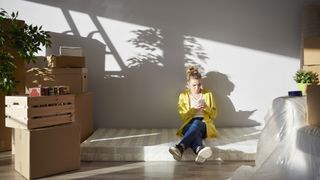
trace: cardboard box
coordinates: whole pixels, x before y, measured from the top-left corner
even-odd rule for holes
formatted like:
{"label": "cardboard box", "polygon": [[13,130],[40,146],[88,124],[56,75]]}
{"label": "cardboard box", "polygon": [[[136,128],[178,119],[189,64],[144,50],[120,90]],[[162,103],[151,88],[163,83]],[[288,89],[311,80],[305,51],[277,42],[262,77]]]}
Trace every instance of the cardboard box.
{"label": "cardboard box", "polygon": [[76,95],[75,98],[75,122],[79,125],[80,133],[80,141],[82,142],[86,140],[94,131],[93,124],[93,93],[89,92],[85,93],[81,93]]}
{"label": "cardboard box", "polygon": [[4,94],[0,92],[0,152],[5,151],[7,151],[11,150],[11,135],[12,131],[11,128],[9,128],[5,127],[5,98]]}
{"label": "cardboard box", "polygon": [[84,68],[85,66],[85,58],[81,56],[56,56],[50,55],[52,56],[47,56],[48,66],[50,68]]}
{"label": "cardboard box", "polygon": [[[74,121],[75,103],[75,95],[61,95],[59,96],[42,96],[38,97],[18,96],[6,96],[5,103],[6,127],[19,128],[30,129],[43,127],[56,125],[61,124],[70,123]],[[17,123],[22,125],[17,125]]]}
{"label": "cardboard box", "polygon": [[36,68],[32,68],[27,70],[26,77],[26,92],[28,95],[28,89],[32,87],[47,86],[69,86],[70,88],[70,93],[74,94],[78,93],[87,92],[88,80],[88,69],[86,68]]}
{"label": "cardboard box", "polygon": [[303,54],[304,54],[303,58],[304,62],[304,65],[320,65],[320,37],[305,37],[304,40],[304,49]]}
{"label": "cardboard box", "polygon": [[307,116],[306,121],[307,119],[307,124],[320,127],[320,113],[319,109],[320,105],[320,85],[308,85],[307,88]]}
{"label": "cardboard box", "polygon": [[42,177],[64,172],[79,169],[80,167],[80,154],[79,131],[79,127],[74,123],[69,124],[31,130],[19,129],[15,129],[14,141],[15,145],[15,155],[14,162],[15,170],[22,174],[25,178],[30,179]]}

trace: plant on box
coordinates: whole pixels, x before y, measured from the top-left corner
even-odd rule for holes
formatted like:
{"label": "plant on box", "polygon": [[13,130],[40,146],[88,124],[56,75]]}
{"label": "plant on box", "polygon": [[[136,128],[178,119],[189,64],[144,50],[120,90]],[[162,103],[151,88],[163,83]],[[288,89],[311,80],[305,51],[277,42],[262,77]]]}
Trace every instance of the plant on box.
{"label": "plant on box", "polygon": [[49,32],[42,30],[42,26],[29,25],[22,23],[24,21],[17,20],[18,12],[12,12],[10,16],[4,9],[0,9],[0,91],[4,92],[5,95],[11,95],[19,82],[18,82],[14,76],[16,70],[16,66],[14,62],[15,57],[13,53],[15,53],[22,58],[25,63],[35,62],[36,58],[35,54],[39,51],[41,46],[50,47],[51,45],[50,37]]}
{"label": "plant on box", "polygon": [[303,92],[301,93],[304,95],[306,95],[306,86],[312,84],[319,84],[318,73],[310,71],[302,70],[298,70],[294,76],[295,77],[293,77],[298,86],[299,90]]}

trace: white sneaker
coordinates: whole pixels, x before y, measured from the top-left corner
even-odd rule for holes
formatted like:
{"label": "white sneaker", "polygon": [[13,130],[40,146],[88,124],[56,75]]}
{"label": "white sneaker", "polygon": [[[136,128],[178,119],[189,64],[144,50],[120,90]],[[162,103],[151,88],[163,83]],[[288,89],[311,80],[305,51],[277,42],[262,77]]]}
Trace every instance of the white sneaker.
{"label": "white sneaker", "polygon": [[205,162],[207,159],[211,157],[212,153],[212,151],[210,147],[205,147],[203,148],[199,151],[195,160],[195,161],[197,164],[201,164]]}
{"label": "white sneaker", "polygon": [[173,157],[176,161],[180,161],[182,158],[182,154],[178,148],[176,147],[171,147],[170,146],[169,151],[172,155]]}

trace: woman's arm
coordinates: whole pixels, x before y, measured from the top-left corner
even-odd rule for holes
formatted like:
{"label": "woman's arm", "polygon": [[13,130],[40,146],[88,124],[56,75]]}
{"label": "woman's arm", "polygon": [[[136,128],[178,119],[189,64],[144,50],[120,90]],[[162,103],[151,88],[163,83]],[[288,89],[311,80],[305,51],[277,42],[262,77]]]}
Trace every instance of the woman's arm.
{"label": "woman's arm", "polygon": [[217,116],[217,111],[216,104],[214,100],[211,92],[208,92],[208,97],[206,97],[206,102],[207,106],[203,109],[203,113],[208,115],[210,117],[208,118],[212,120],[215,119]]}
{"label": "woman's arm", "polygon": [[191,120],[194,115],[195,115],[197,110],[194,108],[190,108],[188,96],[184,93],[181,93],[179,96],[178,106],[178,110],[181,120],[184,122]]}

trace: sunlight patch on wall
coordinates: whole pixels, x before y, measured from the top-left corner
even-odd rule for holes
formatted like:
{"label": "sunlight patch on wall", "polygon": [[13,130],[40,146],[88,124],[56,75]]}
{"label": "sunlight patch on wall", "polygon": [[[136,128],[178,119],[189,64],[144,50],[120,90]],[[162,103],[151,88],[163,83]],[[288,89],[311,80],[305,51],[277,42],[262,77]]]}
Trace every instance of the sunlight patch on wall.
{"label": "sunlight patch on wall", "polygon": [[[89,37],[91,33],[97,32],[98,31],[95,24],[92,21],[88,14],[83,13],[69,10],[71,16],[73,21],[75,24],[79,33],[80,33],[80,36],[85,37]],[[95,38],[100,41],[100,42],[105,43],[101,37],[96,35]]]}
{"label": "sunlight patch on wall", "polygon": [[[1,8],[5,9],[8,13],[14,12],[18,11],[19,13],[18,19],[22,19],[28,24],[38,25],[38,26],[42,25],[43,29],[47,31],[56,32],[61,33],[65,31],[70,31],[70,27],[65,18],[63,13],[60,8],[50,6],[32,2],[25,1],[5,0],[0,0]],[[45,47],[41,47],[41,50],[36,54],[34,55],[39,56],[45,56]],[[50,16],[55,18],[50,18],[50,22],[49,22],[45,19],[45,15],[50,15]],[[44,12],[45,14],[44,16],[43,14]],[[29,12],[32,11],[32,13]]]}
{"label": "sunlight patch on wall", "polygon": [[253,117],[263,117],[273,98],[281,96],[286,96],[288,90],[297,90],[296,85],[292,78],[296,70],[299,69],[299,60],[294,58],[265,52],[247,48],[232,45],[208,40],[195,37],[196,42],[202,46],[207,57],[207,61],[201,61],[200,59],[194,58],[194,62],[198,63],[204,70],[204,74],[207,74],[213,71],[224,74],[234,86],[233,91],[228,96],[237,110],[250,110],[252,111],[257,110],[253,115]]}
{"label": "sunlight patch on wall", "polygon": [[[70,30],[70,27],[65,19],[65,18],[60,8],[58,8],[46,5],[42,5],[42,4],[25,1],[5,0],[0,0],[1,8],[4,8],[8,13],[19,11],[19,14],[18,19],[24,19],[27,24],[42,25],[44,30],[56,32],[64,32],[61,30]],[[55,18],[50,18],[50,22],[49,23],[45,23],[46,20],[43,18],[50,14],[50,17],[54,17]],[[34,13],[30,13],[31,10]],[[45,15],[42,14],[45,13]]]}
{"label": "sunlight patch on wall", "polygon": [[82,37],[86,37],[88,38],[95,39],[106,45],[105,54],[105,58],[104,69],[107,70],[115,72],[121,71],[122,69],[114,56],[111,51],[107,44],[108,44],[107,40],[103,38],[102,34],[106,32],[100,32],[97,27],[100,24],[95,24],[88,14],[72,11],[70,11],[71,16],[76,25],[77,29]]}
{"label": "sunlight patch on wall", "polygon": [[[109,37],[112,44],[117,52],[111,52],[111,56],[115,53],[119,54],[121,59],[117,59],[117,61],[121,60],[124,66],[130,68],[135,67],[139,67],[145,63],[153,63],[159,66],[164,66],[158,59],[162,57],[163,52],[162,52],[161,48],[153,46],[152,41],[158,41],[157,38],[159,38],[156,33],[160,33],[156,29],[153,32],[151,28],[130,23],[123,22],[102,17],[97,17],[102,26],[105,32]],[[105,71],[113,71],[114,67],[111,63],[106,63],[106,67]],[[150,38],[150,30],[155,34],[151,34]],[[151,42],[151,45],[147,43]],[[108,61],[108,59],[105,60]]]}

